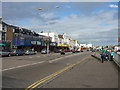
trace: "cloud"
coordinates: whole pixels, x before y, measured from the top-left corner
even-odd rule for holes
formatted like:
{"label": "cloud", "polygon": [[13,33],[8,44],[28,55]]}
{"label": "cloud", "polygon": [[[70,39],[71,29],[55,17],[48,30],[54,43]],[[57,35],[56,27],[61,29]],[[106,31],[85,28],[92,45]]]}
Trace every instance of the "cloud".
{"label": "cloud", "polygon": [[111,4],[110,6],[109,4],[109,7],[114,8],[118,8],[118,5]]}
{"label": "cloud", "polygon": [[[101,43],[105,45],[108,44],[115,44],[117,40],[117,33],[116,33],[118,25],[118,17],[117,19],[118,13],[116,9],[105,9],[102,7],[103,5],[107,7],[108,7],[108,4],[100,3],[18,3],[10,4],[4,3],[4,8],[3,6],[4,13],[3,11],[4,19],[5,21],[14,24],[19,24],[19,26],[25,27],[31,30],[34,30],[39,33],[40,32],[42,31],[47,32],[49,31],[54,32],[58,32],[58,34],[65,33],[74,39],[77,39],[81,44],[82,42],[89,43],[91,42],[97,45],[100,45]],[[35,10],[38,8],[44,8],[45,10],[41,12]],[[56,6],[57,5],[62,7],[59,9],[52,8]],[[16,11],[20,10],[19,11],[19,12]],[[24,6],[26,7],[21,7]]]}
{"label": "cloud", "polygon": [[[113,19],[114,14],[118,14],[117,13],[116,11],[104,11],[104,10],[99,12],[95,15],[83,15],[85,16],[73,14],[68,16],[64,17],[64,19],[58,20],[55,21],[57,22],[51,25],[52,24],[50,24],[42,26],[31,26],[35,28],[32,28],[38,32],[42,31],[43,29],[46,33],[48,31],[52,31],[56,32],[61,33],[65,32],[66,33],[74,39],[80,40],[78,41],[80,42],[84,42],[88,43],[93,42],[95,44],[102,44],[100,43],[110,45],[111,43],[115,44],[117,41],[117,32],[118,28],[117,30],[118,23],[117,19]],[[106,25],[101,25],[101,24],[105,24]],[[108,24],[110,25],[107,25]]]}

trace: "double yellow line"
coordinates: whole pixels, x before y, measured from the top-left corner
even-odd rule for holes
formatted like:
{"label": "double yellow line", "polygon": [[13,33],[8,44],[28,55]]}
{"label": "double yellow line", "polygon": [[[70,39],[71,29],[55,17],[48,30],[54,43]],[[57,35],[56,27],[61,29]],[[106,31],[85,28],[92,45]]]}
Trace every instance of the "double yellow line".
{"label": "double yellow line", "polygon": [[58,75],[71,68],[80,63],[86,59],[89,57],[87,57],[79,61],[77,61],[77,62],[66,67],[48,76],[42,79],[37,81],[26,88],[25,90],[31,90],[38,87],[40,85],[49,80]]}

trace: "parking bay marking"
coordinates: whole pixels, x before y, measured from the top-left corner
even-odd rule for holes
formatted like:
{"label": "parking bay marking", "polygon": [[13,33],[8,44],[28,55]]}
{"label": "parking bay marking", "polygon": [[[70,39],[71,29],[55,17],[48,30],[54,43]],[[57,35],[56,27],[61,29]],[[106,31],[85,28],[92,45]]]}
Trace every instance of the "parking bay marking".
{"label": "parking bay marking", "polygon": [[69,69],[77,65],[78,64],[79,64],[88,58],[90,57],[88,55],[87,57],[79,61],[78,61],[75,63],[65,67],[62,69],[50,75],[45,77],[45,78],[39,80],[27,87],[25,90],[31,90],[38,87],[39,86],[45,82],[59,75]]}

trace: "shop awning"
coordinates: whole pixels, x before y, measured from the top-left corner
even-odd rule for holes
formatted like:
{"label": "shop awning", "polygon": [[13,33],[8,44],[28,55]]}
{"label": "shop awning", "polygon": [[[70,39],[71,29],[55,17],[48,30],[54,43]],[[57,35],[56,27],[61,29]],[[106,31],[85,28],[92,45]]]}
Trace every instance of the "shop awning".
{"label": "shop awning", "polygon": [[67,45],[70,47],[72,47],[72,45],[70,44]]}
{"label": "shop awning", "polygon": [[5,45],[7,44],[0,43],[0,45]]}
{"label": "shop awning", "polygon": [[66,44],[65,44],[58,43],[57,47],[58,46],[68,47],[67,46]]}

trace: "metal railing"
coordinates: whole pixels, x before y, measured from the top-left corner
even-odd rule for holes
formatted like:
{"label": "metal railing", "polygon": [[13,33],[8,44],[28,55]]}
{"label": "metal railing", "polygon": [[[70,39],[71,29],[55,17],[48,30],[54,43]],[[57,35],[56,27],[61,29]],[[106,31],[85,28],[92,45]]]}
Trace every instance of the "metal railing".
{"label": "metal railing", "polygon": [[113,60],[120,68],[120,61],[119,58],[120,60],[120,55],[119,55],[115,53],[114,58],[113,56]]}

